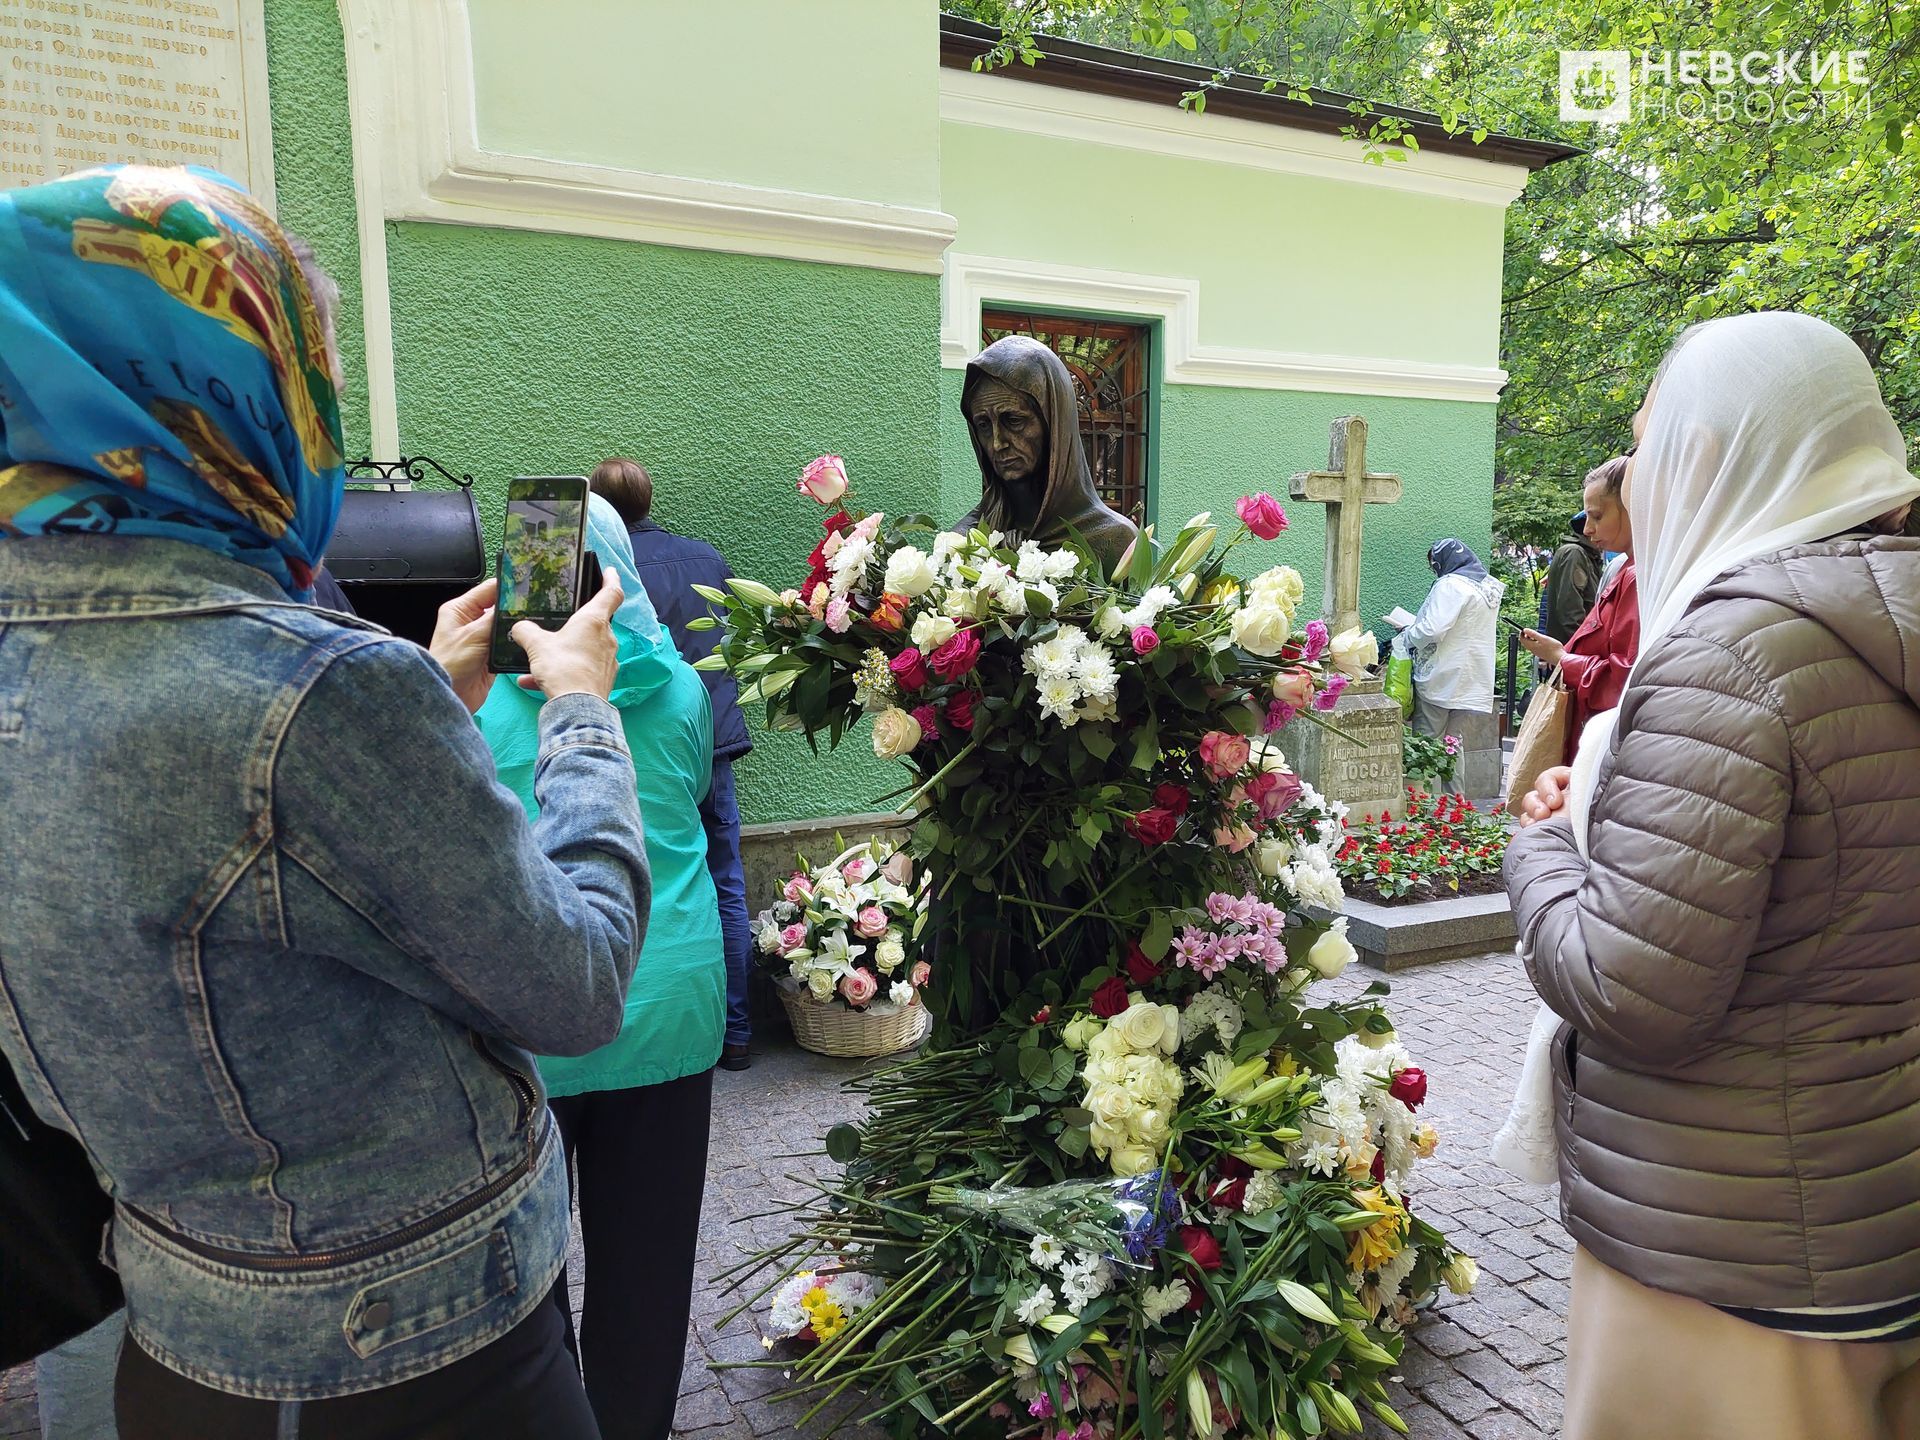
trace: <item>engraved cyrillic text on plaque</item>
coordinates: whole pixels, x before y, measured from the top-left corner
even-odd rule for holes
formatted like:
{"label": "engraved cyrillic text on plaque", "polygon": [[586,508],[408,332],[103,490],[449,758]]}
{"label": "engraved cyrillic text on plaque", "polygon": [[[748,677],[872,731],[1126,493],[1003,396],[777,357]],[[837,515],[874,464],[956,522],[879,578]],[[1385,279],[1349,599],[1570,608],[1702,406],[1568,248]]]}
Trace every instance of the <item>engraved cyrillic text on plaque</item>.
{"label": "engraved cyrillic text on plaque", "polygon": [[0,187],[27,185],[105,163],[200,165],[223,173],[269,196],[272,172],[259,0],[0,0]]}

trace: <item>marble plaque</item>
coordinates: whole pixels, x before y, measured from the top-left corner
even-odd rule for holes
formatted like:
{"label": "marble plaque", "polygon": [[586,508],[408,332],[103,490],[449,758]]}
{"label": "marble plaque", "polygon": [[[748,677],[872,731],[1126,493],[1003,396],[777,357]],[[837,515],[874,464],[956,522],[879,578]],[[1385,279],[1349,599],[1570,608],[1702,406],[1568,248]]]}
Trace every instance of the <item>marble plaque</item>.
{"label": "marble plaque", "polygon": [[226,174],[272,205],[272,148],[267,97],[262,0],[0,0],[0,187],[21,187],[109,162],[202,166]]}
{"label": "marble plaque", "polygon": [[1403,717],[1398,703],[1384,694],[1380,680],[1359,681],[1350,686],[1322,724],[1300,715],[1280,732],[1280,744],[1293,769],[1321,793],[1348,806],[1355,824],[1370,816],[1404,814],[1406,796],[1402,756]]}

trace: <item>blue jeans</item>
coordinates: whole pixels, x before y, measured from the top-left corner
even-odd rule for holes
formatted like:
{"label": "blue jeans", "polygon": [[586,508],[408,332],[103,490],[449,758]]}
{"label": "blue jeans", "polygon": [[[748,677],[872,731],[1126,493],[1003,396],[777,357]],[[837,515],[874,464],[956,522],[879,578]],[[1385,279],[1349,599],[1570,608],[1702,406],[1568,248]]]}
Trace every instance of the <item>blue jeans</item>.
{"label": "blue jeans", "polygon": [[724,1043],[745,1045],[750,1039],[749,985],[752,939],[740,842],[740,823],[732,761],[715,760],[710,789],[701,809],[708,839],[708,867],[718,895],[727,973],[727,1013]]}

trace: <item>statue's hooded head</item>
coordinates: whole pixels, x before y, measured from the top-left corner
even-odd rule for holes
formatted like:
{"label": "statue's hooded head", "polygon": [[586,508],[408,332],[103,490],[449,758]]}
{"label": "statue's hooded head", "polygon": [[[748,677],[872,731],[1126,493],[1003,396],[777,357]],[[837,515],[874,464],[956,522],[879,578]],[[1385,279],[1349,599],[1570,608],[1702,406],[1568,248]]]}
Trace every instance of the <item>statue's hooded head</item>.
{"label": "statue's hooded head", "polygon": [[[1027,336],[1011,335],[994,342],[968,364],[961,403],[984,484],[978,518],[983,527],[1018,534],[1015,515],[1034,513],[1033,534],[1077,523],[1092,511],[1103,510],[1080,442],[1078,405],[1072,377],[1059,357],[1047,346]],[[1011,485],[1031,486],[1040,492],[1037,511],[1010,503]]]}

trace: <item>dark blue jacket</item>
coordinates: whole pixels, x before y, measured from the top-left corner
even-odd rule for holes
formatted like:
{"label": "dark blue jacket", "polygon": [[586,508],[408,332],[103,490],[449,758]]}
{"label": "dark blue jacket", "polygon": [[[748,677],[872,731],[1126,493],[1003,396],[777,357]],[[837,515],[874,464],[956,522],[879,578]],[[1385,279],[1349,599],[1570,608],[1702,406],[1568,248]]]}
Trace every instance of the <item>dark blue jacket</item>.
{"label": "dark blue jacket", "polygon": [[[720,589],[733,572],[718,551],[704,541],[671,532],[646,519],[629,528],[637,570],[662,623],[667,626],[682,656],[691,663],[711,654],[719,638],[718,631],[690,631],[689,623],[700,616],[716,614],[718,610],[691,590],[696,583]],[[737,686],[732,676],[724,671],[700,671],[709,692],[713,716],[715,761],[733,760],[751,749],[751,738],[737,700]]]}

